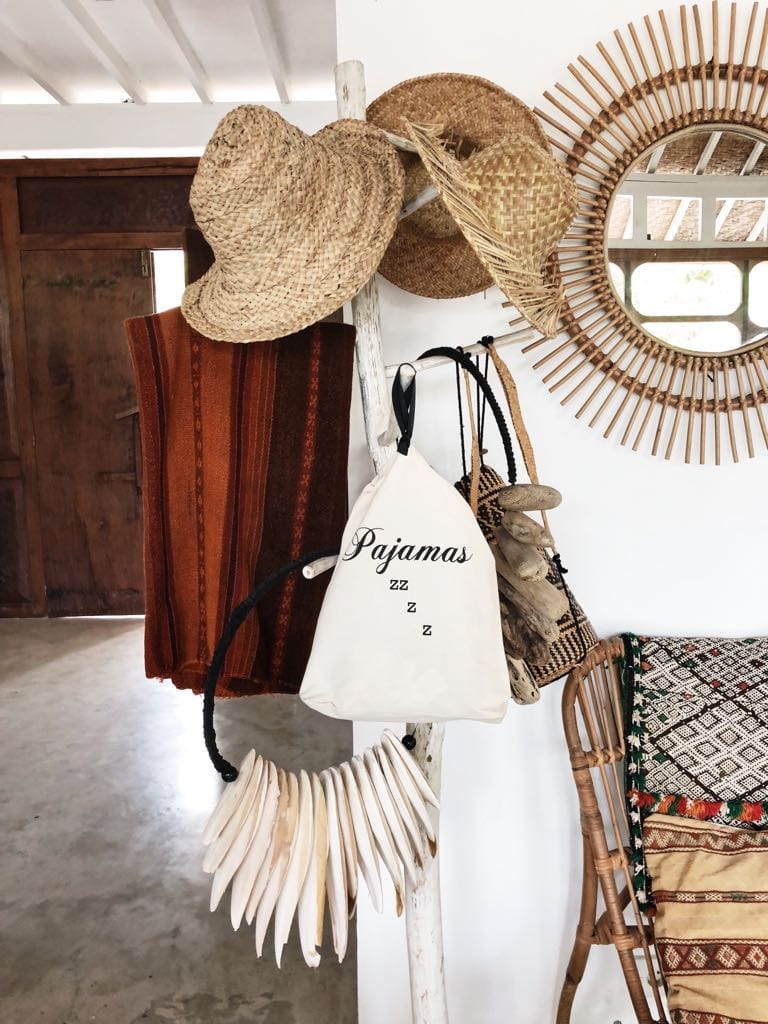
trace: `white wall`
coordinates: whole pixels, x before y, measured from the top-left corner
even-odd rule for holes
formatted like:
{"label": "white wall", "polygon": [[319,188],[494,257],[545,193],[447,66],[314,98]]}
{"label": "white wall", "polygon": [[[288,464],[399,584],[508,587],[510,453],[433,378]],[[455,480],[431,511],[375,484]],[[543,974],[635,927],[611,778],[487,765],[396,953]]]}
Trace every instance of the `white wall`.
{"label": "white wall", "polygon": [[[765,514],[768,497],[768,457],[715,468],[670,463],[626,450],[574,419],[547,391],[518,348],[504,353],[516,376],[543,480],[563,490],[564,504],[551,518],[575,590],[602,636],[626,629],[672,634],[768,633],[765,592],[768,567]],[[560,684],[554,684],[532,708],[512,706],[502,726],[450,725],[447,731],[441,840],[446,961],[451,1019],[456,1024],[551,1024],[577,916],[577,873],[581,867],[576,802],[559,723]],[[579,54],[591,57],[597,39],[609,40],[613,29],[656,9],[633,0],[587,0],[583,2],[459,0],[337,0],[339,59],[361,59],[365,64],[370,99],[402,79],[437,71],[457,71],[488,76],[533,106]],[[411,357],[433,344],[462,344],[506,329],[499,293],[441,302],[410,296],[383,282],[381,288],[385,351],[388,362]],[[359,923],[359,1024],[405,1024],[410,1021],[404,927],[391,913],[380,919],[362,902]],[[451,480],[459,474],[453,371],[437,370],[421,376],[416,436],[418,445]],[[574,1024],[629,1024],[633,1019],[613,951],[595,950],[574,1011]],[[358,428],[353,461],[358,484],[368,474],[362,436]],[[356,726],[356,746],[372,743],[380,730],[374,726]],[[752,6],[742,0],[740,16]]]}

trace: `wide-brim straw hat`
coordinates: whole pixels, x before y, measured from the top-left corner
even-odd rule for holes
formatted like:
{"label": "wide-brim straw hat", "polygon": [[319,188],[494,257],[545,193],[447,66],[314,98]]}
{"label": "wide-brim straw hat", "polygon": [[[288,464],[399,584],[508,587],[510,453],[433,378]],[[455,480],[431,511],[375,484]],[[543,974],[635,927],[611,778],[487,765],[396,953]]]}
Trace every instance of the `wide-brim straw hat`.
{"label": "wide-brim straw hat", "polygon": [[[443,140],[461,159],[495,144],[510,134],[521,133],[548,150],[548,144],[540,124],[527,106],[498,85],[477,76],[447,73],[414,78],[401,83],[383,94],[370,104],[367,112],[368,122],[392,133],[404,135],[406,122],[440,126]],[[379,267],[381,274],[394,284],[412,293],[433,298],[453,298],[477,293],[491,286],[494,281],[442,201],[436,198],[401,221]],[[400,153],[406,174],[405,199],[411,199],[431,184],[429,176],[415,153]]]}
{"label": "wide-brim straw hat", "polygon": [[244,105],[231,110],[218,125],[200,161],[189,195],[196,221],[217,258],[208,273],[185,289],[181,309],[188,323],[207,338],[232,342],[270,340],[294,333],[332,313],[354,296],[374,273],[395,229],[403,198],[404,174],[396,152],[380,130],[361,121],[337,121],[310,137],[264,106]]}
{"label": "wide-brim straw hat", "polygon": [[556,334],[563,301],[562,283],[550,256],[572,221],[577,211],[577,195],[571,176],[549,150],[523,133],[514,133],[461,161],[446,149],[439,127],[411,124],[405,127],[445,205],[494,281],[526,320],[548,337]]}

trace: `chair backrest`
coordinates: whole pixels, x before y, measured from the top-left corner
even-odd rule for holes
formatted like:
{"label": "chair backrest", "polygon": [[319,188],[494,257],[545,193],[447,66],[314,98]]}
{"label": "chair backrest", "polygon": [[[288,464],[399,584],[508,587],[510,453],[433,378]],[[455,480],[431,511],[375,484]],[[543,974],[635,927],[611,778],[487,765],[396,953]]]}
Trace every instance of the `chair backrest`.
{"label": "chair backrest", "polygon": [[[598,941],[613,943],[618,951],[634,1007],[640,1021],[653,1020],[632,951],[641,948],[648,968],[648,980],[660,1020],[666,1019],[656,965],[651,952],[652,934],[641,913],[632,882],[632,867],[627,848],[629,835],[624,767],[625,750],[624,719],[620,665],[625,645],[619,636],[601,642],[569,675],[564,690],[562,704],[563,724],[580,805],[582,829],[591,851],[607,911],[597,922]],[[624,911],[631,906],[633,922],[627,923]]]}

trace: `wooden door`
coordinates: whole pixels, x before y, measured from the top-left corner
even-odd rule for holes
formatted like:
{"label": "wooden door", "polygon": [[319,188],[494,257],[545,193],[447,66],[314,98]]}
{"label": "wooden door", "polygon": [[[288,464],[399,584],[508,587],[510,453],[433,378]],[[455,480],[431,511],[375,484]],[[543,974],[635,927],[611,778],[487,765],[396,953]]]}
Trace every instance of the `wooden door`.
{"label": "wooden door", "polygon": [[24,305],[40,499],[44,571],[49,616],[141,613],[143,609],[142,534],[137,424],[135,415],[118,416],[135,405],[134,376],[123,327],[124,318],[152,311],[151,279],[141,249],[102,250],[24,251],[22,257]]}

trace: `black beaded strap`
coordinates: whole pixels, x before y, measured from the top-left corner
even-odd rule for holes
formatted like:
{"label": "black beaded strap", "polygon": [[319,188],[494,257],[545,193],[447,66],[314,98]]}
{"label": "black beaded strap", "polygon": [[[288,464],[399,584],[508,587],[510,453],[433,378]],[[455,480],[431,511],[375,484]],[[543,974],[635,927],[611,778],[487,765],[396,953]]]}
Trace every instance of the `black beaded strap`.
{"label": "black beaded strap", "polygon": [[234,781],[238,775],[237,769],[222,756],[217,745],[214,724],[214,707],[216,686],[229,648],[238,630],[250,612],[271,589],[292,573],[319,559],[340,554],[337,547],[314,552],[303,556],[277,570],[260,583],[233,611],[215,648],[206,679],[203,704],[203,731],[206,748],[213,766],[226,783]]}
{"label": "black beaded strap", "polygon": [[517,477],[517,471],[510,433],[505,417],[491,386],[471,357],[466,354],[463,350],[446,346],[440,346],[428,350],[420,355],[420,359],[436,356],[444,357],[452,360],[469,372],[476,381],[494,415],[501,438],[507,463],[508,479],[510,484],[515,484]]}

